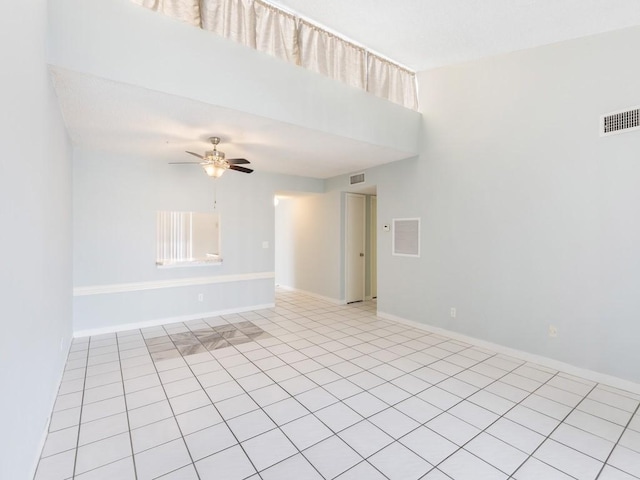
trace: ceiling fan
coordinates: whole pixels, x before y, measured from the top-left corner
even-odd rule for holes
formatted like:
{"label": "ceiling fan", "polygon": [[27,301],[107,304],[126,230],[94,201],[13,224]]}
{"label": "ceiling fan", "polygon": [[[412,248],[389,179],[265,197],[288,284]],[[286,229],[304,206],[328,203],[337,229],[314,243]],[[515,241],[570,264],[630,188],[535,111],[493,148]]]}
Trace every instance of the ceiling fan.
{"label": "ceiling fan", "polygon": [[201,165],[209,177],[219,178],[226,170],[233,170],[245,173],[252,173],[254,170],[244,167],[238,165],[243,164],[250,164],[248,160],[242,158],[232,159],[225,159],[225,153],[217,150],[217,146],[220,142],[220,137],[210,137],[209,140],[213,146],[213,150],[209,151],[205,151],[204,155],[188,151],[185,152],[204,160],[201,162],[170,162],[170,164],[191,165]]}

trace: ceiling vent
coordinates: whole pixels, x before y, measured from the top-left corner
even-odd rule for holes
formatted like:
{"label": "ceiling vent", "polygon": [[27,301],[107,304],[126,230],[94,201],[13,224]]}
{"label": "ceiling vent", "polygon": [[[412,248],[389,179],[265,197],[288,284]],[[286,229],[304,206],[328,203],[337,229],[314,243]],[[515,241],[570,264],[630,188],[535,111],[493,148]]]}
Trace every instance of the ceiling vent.
{"label": "ceiling vent", "polygon": [[607,114],[601,116],[600,127],[600,136],[606,136],[628,132],[640,129],[640,107],[634,107],[632,108]]}
{"label": "ceiling vent", "polygon": [[360,174],[355,174],[350,176],[350,185],[354,185],[362,183],[366,182],[365,181],[365,174],[363,173],[358,173]]}

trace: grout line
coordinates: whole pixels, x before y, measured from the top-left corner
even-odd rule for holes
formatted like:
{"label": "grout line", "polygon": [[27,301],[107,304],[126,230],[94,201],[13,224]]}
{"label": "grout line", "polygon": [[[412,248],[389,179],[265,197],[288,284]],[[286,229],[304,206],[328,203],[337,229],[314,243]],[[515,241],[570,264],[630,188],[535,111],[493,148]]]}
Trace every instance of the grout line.
{"label": "grout line", "polygon": [[124,378],[121,358],[120,355],[119,341],[118,334],[114,332],[116,344],[118,356],[118,360],[120,364],[120,375],[122,383],[123,395],[124,402],[125,406],[125,411],[127,422],[128,431],[130,443],[131,453],[131,460],[133,465],[134,477],[137,480],[138,477],[137,472],[137,467],[134,454],[134,450],[132,436],[132,431],[129,418],[129,410],[127,400],[127,395]]}
{"label": "grout line", "polygon": [[91,337],[87,343],[87,353],[85,369],[85,374],[83,380],[83,385],[81,398],[80,409],[78,420],[78,429],[76,443],[72,476],[74,479],[76,475],[77,457],[78,457],[80,432],[82,424],[82,415],[84,408],[84,403],[85,389],[88,370],[89,355],[91,346]]}
{"label": "grout line", "polygon": [[[172,417],[176,424],[180,433],[180,437],[188,454],[197,476],[198,480],[200,480],[200,474],[195,466],[195,462],[189,449],[185,439],[174,409],[168,396],[161,378],[160,373],[152,356],[150,351],[148,356],[151,358],[151,362],[160,382],[160,386],[164,394],[165,398],[173,416]],[[164,472],[159,476],[165,475],[172,472],[188,466],[188,465],[183,465],[169,472]],[[146,339],[145,339],[141,328],[140,332],[148,351],[148,345],[146,345]],[[155,448],[160,445],[155,446],[150,448]],[[174,439],[170,441],[174,441],[178,439]],[[133,451],[133,445],[132,447],[132,453]],[[134,458],[135,460],[135,453]]]}
{"label": "grout line", "polygon": [[596,477],[596,480],[599,478],[613,453],[617,446],[629,427],[635,416],[640,410],[640,405],[639,403],[627,422],[618,438],[614,444],[613,448],[610,451],[602,465],[601,469]]}

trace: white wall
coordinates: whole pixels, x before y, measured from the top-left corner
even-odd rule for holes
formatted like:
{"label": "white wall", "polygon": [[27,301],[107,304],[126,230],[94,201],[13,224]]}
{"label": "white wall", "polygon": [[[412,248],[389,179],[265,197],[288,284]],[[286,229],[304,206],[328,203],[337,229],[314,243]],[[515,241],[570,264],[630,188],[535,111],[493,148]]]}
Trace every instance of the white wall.
{"label": "white wall", "polygon": [[338,302],[344,300],[343,287],[344,282],[342,270],[341,250],[343,230],[342,219],[342,195],[338,190],[325,193],[291,197],[282,202],[284,209],[278,207],[276,228],[282,229],[275,234],[281,251],[276,267],[277,278],[280,285],[311,293]]}
{"label": "white wall", "polygon": [[295,250],[296,246],[294,241],[295,225],[293,221],[293,206],[295,201],[295,197],[287,196],[281,196],[275,209],[275,227],[274,231],[275,237],[274,241],[275,259],[275,279],[276,285],[288,287],[293,287],[295,284]]}
{"label": "white wall", "polygon": [[2,388],[0,405],[0,479],[28,479],[33,475],[45,429],[60,379],[71,335],[71,180],[70,149],[46,66],[45,51],[47,1],[35,0],[27,2],[12,2],[10,8],[0,18],[0,30],[3,40],[0,44],[0,55],[3,60],[2,87],[0,91],[0,136],[2,148],[0,178],[0,223],[3,227],[0,242],[3,257],[0,279],[2,331],[0,338],[0,384]]}
{"label": "white wall", "polygon": [[[420,102],[424,113],[423,145],[419,159],[399,162],[367,171],[367,177],[378,185],[379,310],[629,380],[640,382],[640,325],[638,321],[640,273],[640,161],[640,131],[606,138],[598,137],[598,115],[640,103],[637,82],[631,80],[640,76],[640,64],[634,61],[640,41],[640,27],[422,73],[419,77]],[[421,259],[391,257],[390,235],[380,229],[394,217],[422,217]],[[329,180],[327,188],[341,189],[346,185],[346,177]],[[550,339],[547,334],[550,323],[559,328],[558,338]],[[449,307],[457,307],[457,320],[449,319]]]}
{"label": "white wall", "polygon": [[[76,296],[74,300],[74,331],[84,333],[98,329],[126,328],[129,324],[268,305],[274,302],[274,227],[275,223],[273,197],[277,190],[321,191],[322,180],[257,172],[246,174],[230,171],[214,183],[200,168],[169,165],[167,159],[116,155],[98,151],[76,150],[74,157],[73,205],[74,221],[74,286],[77,293],[95,286],[113,290],[131,284],[143,284],[144,290]],[[162,269],[156,268],[156,211],[161,210],[212,212],[214,203],[214,185],[217,190],[217,210],[220,215],[222,265],[212,266]],[[220,276],[221,283],[164,288],[155,288],[158,282],[192,279]],[[258,278],[236,281],[238,275]],[[204,294],[204,302],[197,301],[199,293]],[[263,242],[268,242],[268,247],[263,249]]]}

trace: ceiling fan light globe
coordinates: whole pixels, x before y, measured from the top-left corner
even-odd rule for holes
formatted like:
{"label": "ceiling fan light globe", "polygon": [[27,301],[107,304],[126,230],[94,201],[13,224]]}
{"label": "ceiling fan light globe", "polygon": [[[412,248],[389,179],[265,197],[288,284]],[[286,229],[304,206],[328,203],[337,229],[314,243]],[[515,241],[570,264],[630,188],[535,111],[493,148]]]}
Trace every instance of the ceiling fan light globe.
{"label": "ceiling fan light globe", "polygon": [[219,178],[224,173],[225,169],[214,165],[206,165],[203,167],[208,176],[215,178]]}

